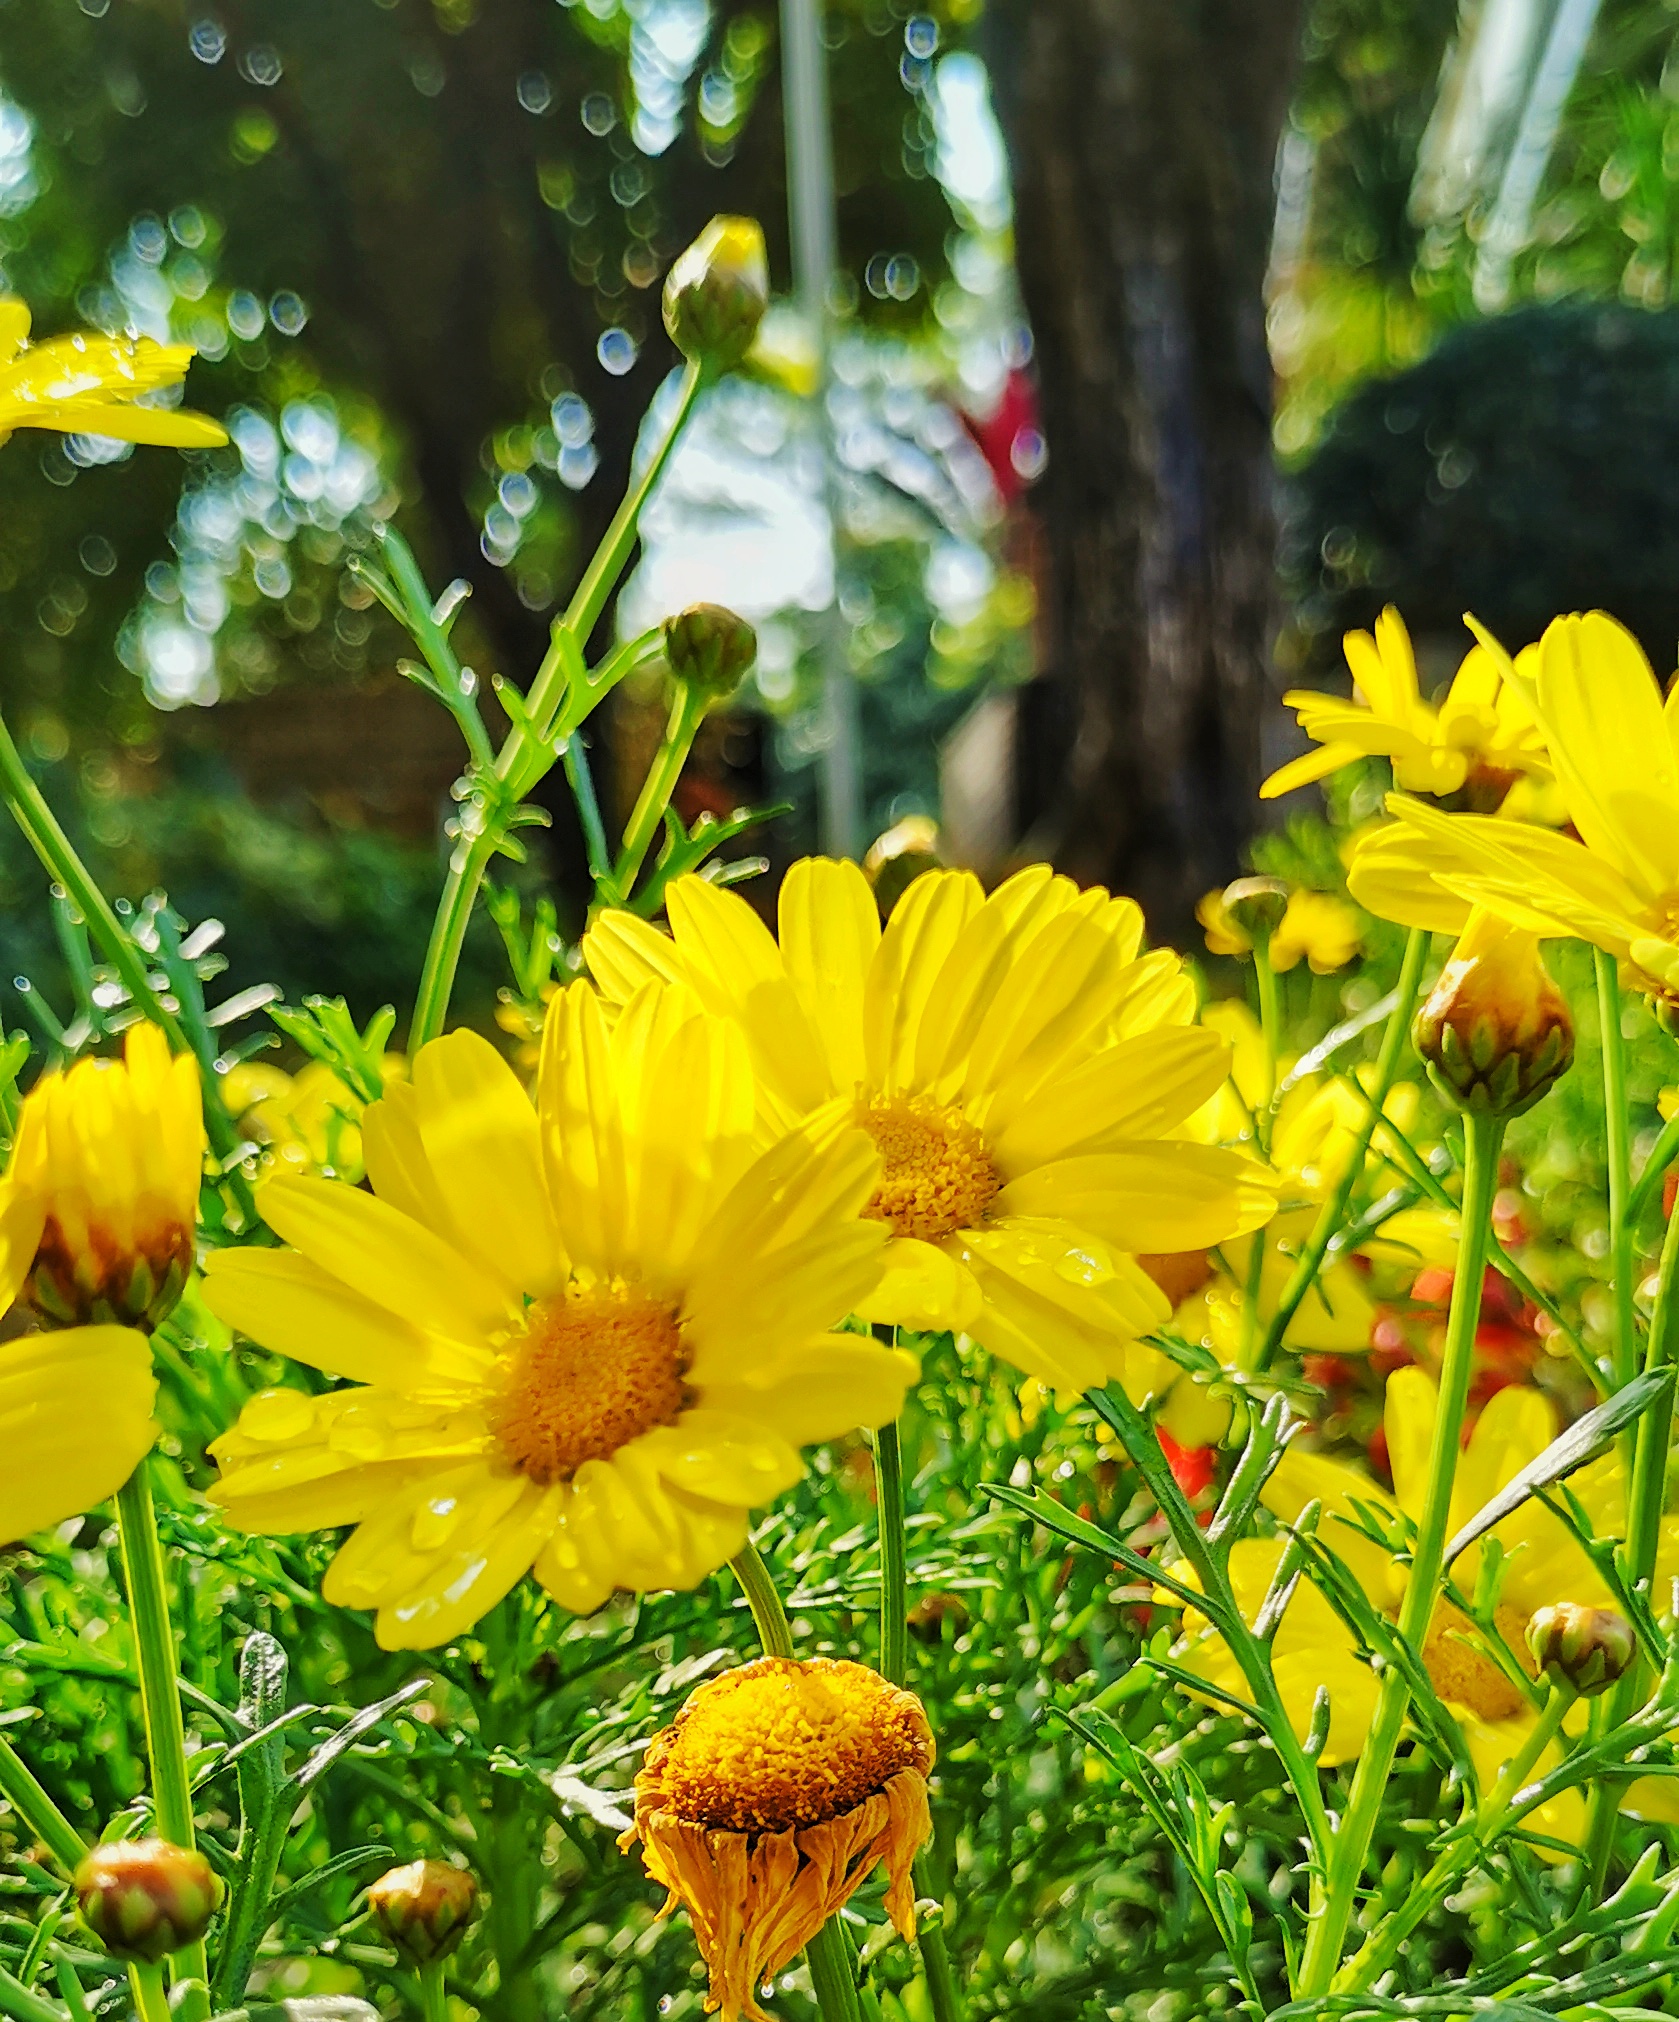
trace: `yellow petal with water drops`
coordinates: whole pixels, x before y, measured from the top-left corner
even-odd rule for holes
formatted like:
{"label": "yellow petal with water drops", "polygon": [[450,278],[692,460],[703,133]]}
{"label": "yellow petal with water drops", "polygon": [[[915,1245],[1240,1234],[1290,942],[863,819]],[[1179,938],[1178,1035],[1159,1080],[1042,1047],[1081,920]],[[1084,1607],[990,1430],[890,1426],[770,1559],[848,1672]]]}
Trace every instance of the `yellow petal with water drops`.
{"label": "yellow petal with water drops", "polygon": [[0,1179],[0,1315],[4,1313],[16,1300],[31,1269],[44,1226],[45,1206],[40,1194]]}
{"label": "yellow petal with water drops", "polygon": [[436,1461],[389,1461],[342,1466],[274,1487],[266,1483],[287,1471],[279,1460],[229,1470],[214,1486],[209,1494],[232,1529],[263,1536],[332,1529],[359,1524],[408,1488],[436,1474]]}
{"label": "yellow petal with water drops", "polygon": [[[392,1496],[352,1532],[332,1561],[322,1582],[322,1596],[330,1605],[372,1610],[400,1591],[404,1583],[421,1577],[436,1555],[436,1544],[416,1542],[416,1523],[429,1509],[458,1507],[461,1497],[472,1497],[476,1488],[492,1479],[482,1463],[468,1462],[449,1467],[437,1467]],[[504,1498],[516,1497],[525,1485],[519,1476],[500,1477]]]}
{"label": "yellow petal with water drops", "polygon": [[907,1387],[916,1379],[919,1365],[912,1354],[859,1335],[828,1335],[777,1362],[772,1380],[763,1383],[710,1384],[703,1393],[706,1407],[761,1423],[796,1448],[836,1438],[859,1428],[874,1430],[898,1417]]}
{"label": "yellow petal with water drops", "polygon": [[601,1536],[594,1501],[579,1502],[574,1492],[567,1490],[560,1501],[553,1530],[533,1565],[535,1578],[564,1608],[579,1616],[592,1614],[606,1602],[615,1588],[614,1574],[604,1569],[612,1562],[609,1542]]}
{"label": "yellow petal with water drops", "polygon": [[31,327],[31,312],[24,301],[14,296],[0,297],[0,368],[8,366],[28,339]]}
{"label": "yellow petal with water drops", "polygon": [[1434,1431],[1438,1412],[1438,1391],[1432,1378],[1416,1367],[1406,1367],[1393,1372],[1388,1381],[1384,1414],[1384,1425],[1395,1496],[1401,1508],[1414,1520],[1420,1520],[1427,1484]]}
{"label": "yellow petal with water drops", "polygon": [[468,1380],[488,1366],[488,1351],[444,1342],[420,1326],[356,1292],[308,1258],[294,1252],[254,1247],[213,1251],[205,1265],[205,1299],[212,1312],[227,1325],[277,1353],[360,1383],[408,1383],[429,1366],[441,1376]]}
{"label": "yellow petal with water drops", "polygon": [[435,1557],[422,1576],[407,1584],[378,1610],[375,1638],[383,1649],[428,1649],[454,1640],[490,1611],[528,1571],[553,1532],[555,1513],[564,1491],[525,1484],[513,1505],[494,1518],[463,1524],[455,1541]]}
{"label": "yellow petal with water drops", "polygon": [[464,1247],[487,1273],[532,1298],[543,1298],[565,1279],[567,1264],[549,1204],[536,1113],[513,1070],[481,1035],[462,1029],[421,1046],[411,1067],[417,1120],[430,1168]]}
{"label": "yellow petal with water drops", "polygon": [[1133,1257],[1091,1237],[1086,1231],[1059,1221],[1019,1217],[994,1219],[982,1229],[966,1231],[961,1238],[970,1263],[988,1288],[992,1273],[1002,1272],[1104,1333],[1129,1339],[1153,1334],[1171,1318],[1171,1306],[1165,1295]]}
{"label": "yellow petal with water drops", "polygon": [[99,435],[133,444],[182,448],[216,448],[228,442],[226,430],[211,418],[192,411],[141,406],[125,401],[90,399],[14,411],[0,403],[0,420],[10,413],[11,425],[42,426],[65,432]]}
{"label": "yellow petal with water drops", "polygon": [[992,1153],[1005,1176],[1076,1153],[1102,1149],[1106,1140],[1164,1135],[1217,1093],[1228,1073],[1232,1049],[1221,1035],[1204,1027],[1167,1027],[1112,1045],[1060,1077],[991,1136]]}
{"label": "yellow petal with water drops", "polygon": [[562,1242],[574,1262],[611,1275],[628,1264],[627,1154],[624,1128],[600,1003],[589,984],[575,983],[555,994],[545,1021],[539,1079],[539,1107],[544,1130],[544,1158],[554,1216]]}
{"label": "yellow petal with water drops", "polygon": [[798,1482],[804,1470],[798,1451],[771,1427],[703,1405],[683,1412],[674,1425],[654,1429],[636,1443],[665,1481],[688,1493],[729,1507],[758,1508]]}
{"label": "yellow petal with water drops", "polygon": [[1641,647],[1628,630],[1600,612],[1555,619],[1542,638],[1538,689],[1539,711],[1555,770],[1583,843],[1655,898],[1679,886],[1679,765],[1662,714],[1660,691]]}
{"label": "yellow petal with water drops", "polygon": [[980,1293],[966,1267],[948,1249],[912,1238],[893,1238],[882,1251],[883,1267],[879,1282],[853,1309],[870,1322],[920,1330],[962,1332],[972,1327],[980,1310]]}
{"label": "yellow petal with water drops", "polygon": [[619,908],[607,908],[598,913],[585,935],[581,948],[589,971],[608,1003],[622,1004],[648,984],[686,981],[687,967],[670,936],[633,914]]}
{"label": "yellow petal with water drops", "polygon": [[271,1228],[319,1266],[358,1293],[420,1327],[434,1329],[449,1338],[473,1344],[511,1321],[507,1292],[457,1250],[387,1203],[337,1182],[307,1177],[278,1177],[261,1188],[258,1205]]}
{"label": "yellow petal with water drops", "polygon": [[1266,800],[1277,798],[1328,777],[1364,756],[1360,748],[1348,743],[1330,742],[1305,753],[1276,770],[1259,787],[1259,797]]}
{"label": "yellow petal with water drops", "polygon": [[868,1082],[887,1094],[912,1086],[920,1027],[942,993],[942,972],[962,931],[983,903],[981,888],[970,872],[932,871],[915,880],[901,896],[889,920],[865,984],[864,1033]]}
{"label": "yellow petal with water drops", "polygon": [[783,883],[779,903],[779,936],[786,972],[823,1049],[831,1087],[844,1092],[864,1079],[863,1002],[868,969],[882,938],[879,911],[872,891],[856,864],[817,857],[793,863]]}
{"label": "yellow petal with water drops", "polygon": [[756,1073],[794,1114],[802,1114],[835,1092],[817,1035],[793,987],[773,936],[744,899],[697,876],[677,878],[666,894],[667,911],[693,986],[708,1010],[738,1017],[746,1033]]}
{"label": "yellow petal with water drops", "polygon": [[1156,1253],[1205,1248],[1262,1224],[1276,1209],[1275,1191],[1257,1164],[1220,1148],[1173,1141],[1140,1141],[1120,1149],[1059,1160],[1012,1179],[997,1196],[993,1210],[997,1217],[1063,1218],[1130,1252]]}
{"label": "yellow petal with water drops", "polygon": [[105,1502],[119,1490],[152,1447],[158,1429],[151,1418],[157,1388],[147,1339],[136,1330],[110,1326],[85,1326],[29,1335],[0,1344],[0,1531],[0,1545],[10,1544]]}
{"label": "yellow petal with water drops", "polygon": [[603,1563],[609,1562],[614,1585],[637,1591],[671,1589],[684,1585],[691,1557],[684,1536],[684,1516],[658,1472],[655,1458],[642,1440],[634,1440],[608,1460],[586,1460],[574,1477],[574,1513],[599,1538]]}
{"label": "yellow petal with water drops", "polygon": [[1006,1238],[993,1243],[989,1255],[972,1254],[970,1264],[984,1304],[971,1332],[984,1348],[1037,1378],[1065,1398],[1124,1373],[1125,1346],[1136,1332],[1122,1323],[1100,1284],[1081,1287],[1056,1280],[1052,1272],[1022,1266],[1018,1243],[1011,1247]]}
{"label": "yellow petal with water drops", "polygon": [[[1546,1448],[1558,1433],[1555,1408],[1541,1392],[1526,1385],[1509,1385],[1495,1394],[1480,1412],[1467,1445],[1460,1456],[1452,1494],[1449,1529],[1454,1534]],[[1507,1546],[1510,1541],[1504,1524],[1495,1533]]]}

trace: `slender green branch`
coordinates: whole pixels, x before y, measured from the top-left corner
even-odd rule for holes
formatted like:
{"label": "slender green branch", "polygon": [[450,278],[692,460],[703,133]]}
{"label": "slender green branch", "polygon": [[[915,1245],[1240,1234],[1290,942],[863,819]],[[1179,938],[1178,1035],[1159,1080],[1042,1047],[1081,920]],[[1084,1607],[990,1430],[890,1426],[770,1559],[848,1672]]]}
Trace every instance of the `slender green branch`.
{"label": "slender green branch", "polygon": [[610,877],[611,858],[586,747],[580,735],[574,734],[565,741],[562,761],[582,830],[591,880],[597,889]]}
{"label": "slender green branch", "polygon": [[749,1540],[729,1564],[747,1599],[764,1653],[771,1656],[791,1658],[794,1654],[791,1627],[768,1567],[757,1547]]}
{"label": "slender green branch", "polygon": [[134,1963],[129,1968],[129,1978],[135,2006],[136,2022],[171,2022],[171,2012],[165,1987],[163,1969],[160,1963]]}
{"label": "slender green branch", "polygon": [[647,774],[626,828],[610,882],[608,903],[621,903],[629,898],[649,848],[661,822],[707,710],[708,698],[696,684],[679,684],[661,745]]}
{"label": "slender green branch", "polygon": [[1614,1364],[1617,1387],[1626,1385],[1637,1371],[1637,1352],[1633,1273],[1633,1224],[1630,1214],[1630,1126],[1626,1099],[1624,1041],[1621,1026],[1621,1000],[1614,956],[1594,949],[1602,1044],[1605,1111],[1605,1148],[1608,1171],[1611,1255],[1615,1312]]}
{"label": "slender green branch", "polygon": [[0,1732],[0,1794],[7,1799],[18,1816],[66,1874],[72,1873],[88,1850],[85,1843],[4,1736]]}
{"label": "slender green branch", "polygon": [[447,2022],[447,2005],[444,1978],[444,1961],[433,1960],[421,1965],[419,1972],[423,2022]]}
{"label": "slender green branch", "polygon": [[412,1052],[441,1034],[472,909],[498,843],[495,831],[485,828],[469,842],[463,841],[454,852],[427,948],[408,1038],[408,1049]]}
{"label": "slender green branch", "polygon": [[1395,1081],[1420,987],[1431,936],[1421,928],[1410,930],[1394,1003],[1388,1018],[1378,1059],[1374,1086],[1368,1093],[1369,1109],[1347,1163],[1326,1200],[1268,1327],[1256,1364],[1261,1372],[1269,1367],[1279,1349],[1288,1326],[1315,1281],[1333,1237],[1343,1221],[1350,1198],[1361,1177],[1375,1127]]}
{"label": "slender green branch", "polygon": [[[54,2004],[37,1994],[4,1968],[0,1966],[0,2013],[17,2022],[65,2022],[65,2016]],[[145,2017],[143,2022],[168,2022],[166,2007],[161,2017]]]}
{"label": "slender green branch", "polygon": [[1269,936],[1259,936],[1254,940],[1253,953],[1264,1053],[1264,1081],[1256,1108],[1256,1123],[1261,1150],[1268,1151],[1276,1086],[1281,1037],[1281,1011],[1277,976],[1269,955]]}
{"label": "slender green branch", "polygon": [[[1465,1115],[1466,1165],[1459,1255],[1455,1273],[1426,1491],[1398,1626],[1400,1636],[1414,1653],[1421,1653],[1438,1604],[1452,1489],[1454,1485],[1478,1323],[1504,1120],[1474,1113]],[[1374,1723],[1359,1758],[1346,1813],[1333,1840],[1321,1913],[1311,1920],[1296,1993],[1303,1999],[1327,1994],[1336,1973],[1412,1696],[1404,1667],[1393,1663],[1383,1673]]]}
{"label": "slender green branch", "polygon": [[880,1567],[880,1614],[879,1669],[890,1684],[904,1685],[907,1654],[906,1538],[901,1449],[897,1423],[893,1421],[872,1435],[877,1496],[877,1515]]}
{"label": "slender green branch", "polygon": [[1626,1220],[1635,1228],[1660,1187],[1665,1176],[1679,1152],[1679,1111],[1664,1125],[1644,1167],[1627,1200]]}

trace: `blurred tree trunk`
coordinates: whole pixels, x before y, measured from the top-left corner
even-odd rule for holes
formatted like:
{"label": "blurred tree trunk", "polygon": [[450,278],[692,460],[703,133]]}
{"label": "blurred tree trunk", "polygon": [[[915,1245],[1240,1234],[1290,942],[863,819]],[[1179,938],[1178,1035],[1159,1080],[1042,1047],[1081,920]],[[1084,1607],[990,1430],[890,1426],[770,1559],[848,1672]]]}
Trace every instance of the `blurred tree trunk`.
{"label": "blurred tree trunk", "polygon": [[1197,894],[1235,873],[1241,842],[1253,825],[1274,596],[1269,380],[1262,295],[1273,210],[1273,161],[1297,52],[1302,0],[1009,0],[1000,23],[1012,44],[992,64],[1014,163],[1019,275],[1035,338],[1049,465],[1039,496],[1049,534],[1051,678],[1063,686],[1071,741],[1039,837],[1068,872],[1137,894],[1158,934],[1181,934]]}

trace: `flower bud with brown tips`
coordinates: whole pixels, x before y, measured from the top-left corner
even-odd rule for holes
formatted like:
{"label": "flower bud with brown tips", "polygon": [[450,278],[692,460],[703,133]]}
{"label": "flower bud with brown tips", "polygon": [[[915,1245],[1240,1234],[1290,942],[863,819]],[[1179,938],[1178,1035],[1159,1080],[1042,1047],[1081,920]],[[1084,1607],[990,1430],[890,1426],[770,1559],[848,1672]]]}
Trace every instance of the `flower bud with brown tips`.
{"label": "flower bud with brown tips", "polygon": [[74,1886],[83,1922],[114,1957],[125,1962],[154,1963],[202,1938],[223,1895],[223,1884],[202,1854],[154,1837],[136,1841],[116,1841],[94,1847],[76,1869]]}
{"label": "flower bud with brown tips", "polygon": [[670,268],[663,295],[663,316],[668,333],[684,357],[714,377],[737,365],[751,348],[769,301],[767,258],[762,230],[755,220],[716,216]]}
{"label": "flower bud with brown tips", "polygon": [[1464,1110],[1509,1118],[1522,1113],[1540,1099],[1573,1061],[1574,1028],[1566,1002],[1542,965],[1538,937],[1477,908],[1413,1026],[1413,1040],[1441,1091]]}
{"label": "flower bud with brown tips", "polygon": [[726,701],[753,666],[757,653],[757,638],[753,625],[725,606],[702,602],[666,619],[662,628],[665,653],[673,678],[714,702]]}
{"label": "flower bud with brown tips", "polygon": [[419,1860],[387,1871],[367,1889],[368,1904],[382,1933],[416,1967],[447,1957],[459,1945],[475,1915],[478,1891],[474,1876],[465,1869],[435,1860]]}
{"label": "flower bud with brown tips", "polygon": [[1634,1630],[1625,1617],[1615,1610],[1565,1602],[1541,1608],[1532,1618],[1527,1629],[1527,1642],[1542,1671],[1554,1671],[1579,1695],[1589,1697],[1605,1691],[1625,1674],[1637,1651]]}

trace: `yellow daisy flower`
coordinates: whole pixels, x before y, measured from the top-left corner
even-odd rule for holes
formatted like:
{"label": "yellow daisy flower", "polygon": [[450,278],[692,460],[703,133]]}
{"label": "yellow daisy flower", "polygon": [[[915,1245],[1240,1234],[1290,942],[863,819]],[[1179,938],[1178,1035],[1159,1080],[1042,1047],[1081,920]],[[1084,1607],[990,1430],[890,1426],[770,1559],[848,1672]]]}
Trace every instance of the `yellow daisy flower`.
{"label": "yellow daisy flower", "polygon": [[1258,1226],[1274,1206],[1264,1175],[1249,1159],[1170,1135],[1224,1080],[1228,1048],[1217,1035],[1186,1023],[1194,998],[1175,955],[1136,956],[1142,924],[1137,907],[1033,867],[986,896],[968,872],[930,871],[908,886],[883,933],[873,895],[856,865],[817,858],[794,864],[781,888],[779,945],[743,899],[694,876],[675,881],[667,898],[671,938],[622,911],[602,913],[585,939],[585,956],[607,995],[621,1002],[653,975],[684,981],[744,1034],[762,1092],[778,1120],[854,1120],[878,1146],[885,1164],[866,1211],[892,1234],[882,1288],[859,1309],[879,1322],[968,1331],[989,1349],[1057,1390],[1080,1390],[1124,1374],[1125,1346],[1154,1330],[1170,1311],[1134,1254],[1203,1246]]}
{"label": "yellow daisy flower", "polygon": [[[1492,1531],[1506,1555],[1495,1622],[1504,1662],[1478,1644],[1474,1627],[1455,1605],[1442,1599],[1422,1653],[1423,1666],[1459,1726],[1483,1793],[1533,1730],[1539,1706],[1517,1680],[1536,1671],[1524,1635],[1539,1608],[1564,1599],[1592,1606],[1613,1605],[1608,1589],[1567,1528],[1540,1503],[1529,1500]],[[1409,1568],[1359,1522],[1357,1505],[1388,1521],[1420,1518],[1439,1395],[1427,1373],[1407,1367],[1389,1378],[1385,1425],[1395,1487],[1391,1495],[1365,1475],[1329,1457],[1289,1447],[1263,1492],[1264,1503],[1284,1522],[1294,1522],[1314,1499],[1323,1503],[1317,1536],[1344,1561],[1375,1609],[1396,1621]],[[1279,1689],[1298,1735],[1307,1735],[1319,1684],[1330,1690],[1330,1730],[1321,1760],[1326,1768],[1356,1759],[1374,1717],[1378,1685],[1350,1629],[1309,1578],[1301,1580],[1277,1630],[1272,1659]],[[1548,1445],[1559,1431],[1551,1402],[1535,1390],[1513,1386],[1496,1393],[1481,1413],[1457,1467],[1448,1530],[1453,1533]],[[1600,1536],[1624,1531],[1625,1497],[1619,1459],[1612,1453],[1569,1478]],[[1239,1541],[1232,1551],[1231,1576],[1245,1618],[1255,1621],[1280,1558],[1282,1538]],[[1235,1662],[1204,1617],[1186,1613],[1182,1662],[1197,1674],[1233,1693],[1243,1691]],[[1579,1792],[1567,1792],[1535,1814],[1536,1831],[1578,1845],[1586,1812]],[[1624,1805],[1644,1816],[1673,1817],[1677,1810],[1661,1779],[1645,1778],[1631,1786]],[[1679,1518],[1664,1519],[1658,1580],[1679,1569]],[[1482,1548],[1477,1542],[1453,1566],[1453,1583],[1466,1596],[1475,1590]],[[1565,1745],[1559,1741],[1540,1757],[1535,1776],[1557,1766]],[[1570,1734],[1585,1724],[1583,1705],[1568,1720]]]}
{"label": "yellow daisy flower", "polygon": [[1468,783],[1503,792],[1517,776],[1550,772],[1545,739],[1533,721],[1522,694],[1508,682],[1498,658],[1482,644],[1472,647],[1438,707],[1421,699],[1410,637],[1398,611],[1388,606],[1377,619],[1374,634],[1350,631],[1342,642],[1359,700],[1347,701],[1312,690],[1293,691],[1283,697],[1303,729],[1319,746],[1275,772],[1260,788],[1262,798],[1276,797],[1328,776],[1363,757],[1377,754],[1391,759],[1396,784],[1410,791],[1440,795],[1455,793]]}
{"label": "yellow daisy flower", "polygon": [[[1268,944],[1267,955],[1273,969],[1284,974],[1305,958],[1314,974],[1327,975],[1346,966],[1361,950],[1364,926],[1355,908],[1331,894],[1298,888],[1290,892],[1282,918]],[[1206,893],[1195,909],[1210,953],[1237,957],[1252,952],[1252,938],[1225,908],[1222,888]]]}
{"label": "yellow daisy flower", "polygon": [[42,1076],[23,1102],[9,1168],[0,1183],[0,1315],[15,1305],[42,1329],[0,1344],[0,1545],[13,1541],[101,1503],[123,1485],[153,1443],[155,1381],[145,1332],[174,1306],[191,1268],[203,1145],[200,1085],[191,1057],[172,1058],[161,1032],[143,1023],[129,1030],[122,1062],[89,1058]]}
{"label": "yellow daisy flower", "polygon": [[1448,815],[1397,794],[1388,803],[1398,823],[1355,850],[1348,881],[1361,904],[1403,923],[1432,927],[1449,918],[1460,932],[1471,904],[1480,904],[1511,924],[1545,936],[1579,936],[1628,964],[1634,984],[1657,997],[1679,1002],[1679,709],[1678,690],[1664,703],[1649,663],[1634,636],[1609,616],[1593,613],[1556,619],[1541,640],[1536,678],[1526,696],[1550,749],[1576,837],[1472,815]]}
{"label": "yellow daisy flower", "polygon": [[235,1526],[264,1534],[354,1525],[322,1588],[332,1604],[377,1610],[381,1645],[424,1648],[461,1634],[530,1571],[565,1608],[587,1614],[617,1589],[692,1588],[742,1548],[748,1513],[800,1479],[800,1446],[895,1416],[914,1362],[866,1338],[824,1331],[864,1300],[878,1278],[884,1232],[861,1215],[879,1168],[862,1132],[806,1129],[758,1149],[750,1069],[738,1035],[679,991],[651,987],[628,1004],[609,1035],[594,989],[578,983],[556,996],[548,1017],[536,1105],[488,1041],[460,1031],[421,1048],[411,1073],[362,1116],[370,1193],[323,1178],[279,1176],[260,1189],[262,1212],[291,1250],[222,1250],[207,1266],[207,1298],[223,1320],[268,1347],[353,1380],[320,1396],[279,1388],[256,1397],[214,1451],[223,1472],[213,1494]]}
{"label": "yellow daisy flower", "polygon": [[133,443],[184,447],[214,447],[228,441],[222,425],[194,411],[139,404],[140,396],[180,384],[195,353],[192,346],[82,333],[30,345],[31,313],[20,299],[0,296],[0,442],[20,426],[101,435]]}

